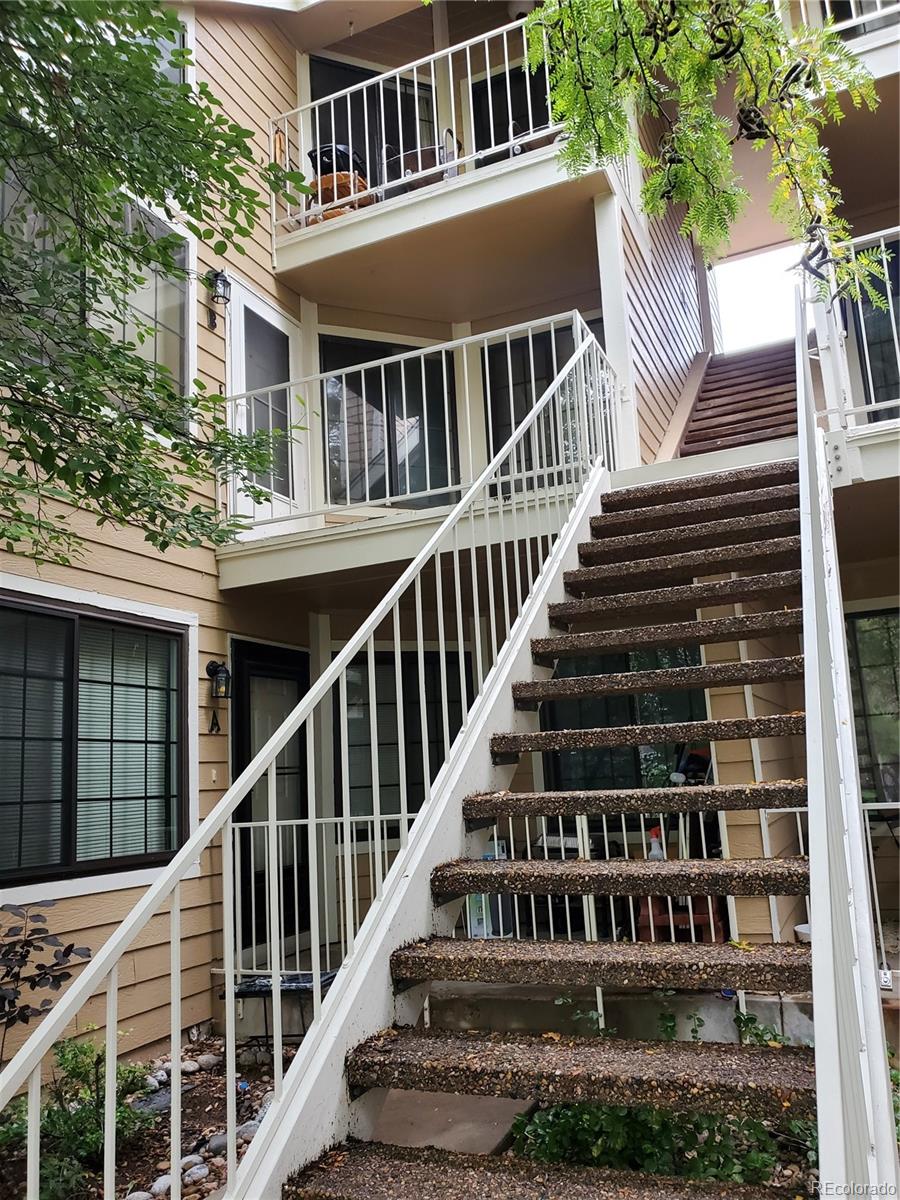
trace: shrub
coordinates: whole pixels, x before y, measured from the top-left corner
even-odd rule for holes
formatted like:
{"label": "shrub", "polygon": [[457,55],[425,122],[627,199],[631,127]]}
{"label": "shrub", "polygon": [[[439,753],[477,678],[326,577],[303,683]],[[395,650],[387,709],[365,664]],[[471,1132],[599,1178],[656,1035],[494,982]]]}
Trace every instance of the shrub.
{"label": "shrub", "polygon": [[[700,1179],[744,1183],[760,1183],[769,1180],[778,1158],[779,1140],[759,1121],[722,1114],[675,1114],[651,1108],[588,1104],[556,1106],[517,1117],[512,1129],[516,1151],[539,1161],[574,1163]],[[794,1123],[799,1127],[792,1141],[800,1142],[800,1122]]]}

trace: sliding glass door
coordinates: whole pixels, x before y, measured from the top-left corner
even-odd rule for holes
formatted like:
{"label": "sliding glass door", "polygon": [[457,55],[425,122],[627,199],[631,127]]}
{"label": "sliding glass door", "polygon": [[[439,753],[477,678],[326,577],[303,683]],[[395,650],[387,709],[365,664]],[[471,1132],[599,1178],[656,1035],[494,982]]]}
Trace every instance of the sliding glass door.
{"label": "sliding glass door", "polygon": [[403,498],[405,506],[422,507],[449,502],[455,495],[449,490],[458,478],[454,386],[452,356],[440,353],[362,370],[354,366],[401,354],[406,347],[373,341],[323,336],[320,340],[321,370],[330,375],[323,384],[326,433],[326,498],[329,504],[376,503],[392,497]]}

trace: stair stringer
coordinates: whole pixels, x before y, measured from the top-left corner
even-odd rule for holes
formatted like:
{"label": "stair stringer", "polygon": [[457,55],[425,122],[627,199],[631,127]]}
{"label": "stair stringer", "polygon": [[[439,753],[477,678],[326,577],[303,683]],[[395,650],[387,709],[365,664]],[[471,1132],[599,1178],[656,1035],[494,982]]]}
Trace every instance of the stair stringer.
{"label": "stair stringer", "polygon": [[490,735],[502,731],[535,729],[535,715],[514,708],[512,682],[532,675],[531,639],[551,633],[547,604],[564,596],[564,571],[577,563],[578,543],[590,537],[590,518],[601,510],[600,497],[609,490],[610,476],[599,463],[592,471],[483,688],[432,787],[432,796],[412,827],[406,848],[399,854],[385,878],[383,888],[361,926],[352,951],[324,999],[318,1021],[311,1026],[285,1076],[282,1091],[251,1144],[226,1200],[280,1200],[282,1183],[295,1171],[347,1136],[354,1122],[344,1066],[348,1051],[394,1021],[394,993],[389,962],[394,949],[432,934],[449,932],[447,914],[434,914],[430,876],[437,865],[465,855],[467,840],[462,814],[462,798],[475,792],[503,790],[511,780],[514,767],[491,764]]}

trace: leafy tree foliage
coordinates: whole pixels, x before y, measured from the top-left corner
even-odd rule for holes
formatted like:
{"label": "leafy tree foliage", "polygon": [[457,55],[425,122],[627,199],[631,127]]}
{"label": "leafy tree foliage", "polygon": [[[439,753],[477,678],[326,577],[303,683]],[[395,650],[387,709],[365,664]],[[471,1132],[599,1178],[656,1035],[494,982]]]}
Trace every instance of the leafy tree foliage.
{"label": "leafy tree foliage", "polygon": [[302,190],[302,177],[253,160],[252,133],[230,120],[204,82],[193,88],[181,80],[190,54],[180,46],[178,15],[150,0],[4,0],[0,14],[0,546],[43,560],[67,562],[82,544],[69,507],[76,505],[102,523],[135,523],[156,548],[224,542],[235,532],[211,499],[196,498],[213,475],[234,475],[254,494],[253,473],[264,471],[273,451],[270,438],[238,436],[227,429],[222,399],[194,380],[180,380],[152,360],[153,323],[137,310],[134,297],[154,282],[188,279],[182,240],[150,215],[152,210],[185,227],[219,256],[248,236],[268,201],[255,184]]}
{"label": "leafy tree foliage", "polygon": [[[734,147],[742,140],[771,155],[772,212],[795,240],[807,243],[803,263],[825,289],[830,285],[857,295],[862,286],[879,306],[885,302],[870,280],[879,273],[872,253],[861,255],[854,264],[840,248],[850,230],[839,214],[842,195],[831,180],[828,153],[819,138],[824,124],[842,119],[841,96],[855,107],[874,108],[878,100],[868,71],[830,28],[786,30],[771,0],[546,0],[529,18],[529,54],[532,68],[548,63],[554,118],[564,124],[568,136],[560,155],[571,172],[580,173],[603,161],[636,152],[644,171],[642,206],[650,216],[661,216],[669,205],[683,205],[682,232],[693,233],[708,257],[722,250],[747,198],[734,162]],[[656,133],[655,145],[638,145],[631,114]]]}

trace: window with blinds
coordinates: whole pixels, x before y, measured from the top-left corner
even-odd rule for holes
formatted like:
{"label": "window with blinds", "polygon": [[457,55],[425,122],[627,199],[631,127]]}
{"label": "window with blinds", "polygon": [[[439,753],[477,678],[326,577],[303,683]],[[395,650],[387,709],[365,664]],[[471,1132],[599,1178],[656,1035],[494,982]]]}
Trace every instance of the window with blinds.
{"label": "window with blinds", "polygon": [[146,861],[163,861],[180,842],[184,791],[182,671],[183,635],[170,631],[109,622],[86,615],[41,611],[0,604],[0,822],[0,877],[34,879],[82,873]]}

